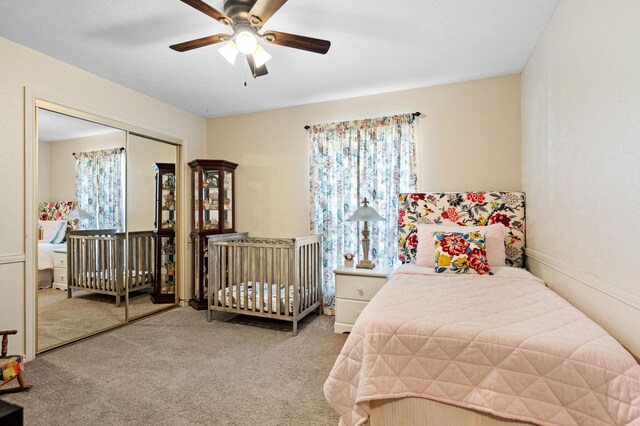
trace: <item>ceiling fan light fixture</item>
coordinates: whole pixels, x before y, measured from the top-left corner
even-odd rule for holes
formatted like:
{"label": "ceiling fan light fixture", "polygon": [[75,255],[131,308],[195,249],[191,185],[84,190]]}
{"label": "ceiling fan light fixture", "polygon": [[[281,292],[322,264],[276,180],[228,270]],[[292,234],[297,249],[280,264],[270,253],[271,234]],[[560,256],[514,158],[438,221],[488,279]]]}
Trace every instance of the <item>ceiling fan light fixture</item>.
{"label": "ceiling fan light fixture", "polygon": [[246,55],[253,53],[257,46],[258,45],[256,36],[252,32],[248,30],[241,30],[235,37],[235,43],[237,47],[240,52]]}
{"label": "ceiling fan light fixture", "polygon": [[221,48],[217,51],[232,65],[234,65],[236,59],[239,51],[236,45],[233,40],[231,40]]}
{"label": "ceiling fan light fixture", "polygon": [[255,63],[256,67],[260,67],[264,65],[267,61],[269,61],[272,57],[262,46],[258,44],[255,49],[253,53]]}

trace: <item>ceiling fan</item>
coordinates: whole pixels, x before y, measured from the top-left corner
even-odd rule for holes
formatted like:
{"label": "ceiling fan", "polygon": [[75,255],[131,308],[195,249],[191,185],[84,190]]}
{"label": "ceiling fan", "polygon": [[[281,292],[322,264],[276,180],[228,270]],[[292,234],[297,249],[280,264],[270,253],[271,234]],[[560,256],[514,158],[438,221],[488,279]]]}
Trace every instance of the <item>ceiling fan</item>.
{"label": "ceiling fan", "polygon": [[218,34],[171,45],[170,48],[179,52],[183,52],[214,44],[229,41],[218,51],[233,65],[238,54],[241,53],[245,55],[254,78],[268,74],[265,64],[271,57],[258,42],[259,39],[268,43],[323,54],[327,53],[331,45],[330,41],[275,31],[268,30],[260,34],[263,26],[288,0],[224,0],[224,14],[201,0],[180,0],[234,30],[232,34]]}

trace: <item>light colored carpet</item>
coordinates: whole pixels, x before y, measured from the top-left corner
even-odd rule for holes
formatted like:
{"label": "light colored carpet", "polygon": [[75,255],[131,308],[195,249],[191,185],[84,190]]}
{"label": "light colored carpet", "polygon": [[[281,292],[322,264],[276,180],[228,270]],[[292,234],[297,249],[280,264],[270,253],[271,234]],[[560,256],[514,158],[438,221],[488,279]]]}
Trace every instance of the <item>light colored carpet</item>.
{"label": "light colored carpet", "polygon": [[336,425],[339,419],[324,399],[322,386],[347,336],[333,333],[333,317],[310,315],[300,323],[298,337],[291,337],[290,324],[222,314],[215,314],[216,321],[208,324],[205,311],[197,312],[190,308],[177,308],[100,335],[40,355],[26,366],[26,379],[35,386],[28,392],[6,396],[5,400],[25,407],[25,424],[32,425],[257,425]]}
{"label": "light colored carpet", "polygon": [[[115,306],[115,297],[103,294],[80,291],[74,291],[72,299],[67,299],[67,291],[50,288],[38,290],[38,350],[41,351],[54,346],[81,338],[107,328],[119,325],[125,321],[124,297],[120,307]],[[167,307],[167,305],[152,304],[150,294],[142,292],[134,292],[130,294],[129,305],[129,318],[136,318]]]}

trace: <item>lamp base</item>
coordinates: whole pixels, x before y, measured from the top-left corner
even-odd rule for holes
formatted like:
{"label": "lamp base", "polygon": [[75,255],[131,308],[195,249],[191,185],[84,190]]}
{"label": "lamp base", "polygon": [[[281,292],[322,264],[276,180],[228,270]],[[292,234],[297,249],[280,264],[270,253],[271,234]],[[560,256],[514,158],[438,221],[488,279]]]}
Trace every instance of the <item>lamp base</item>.
{"label": "lamp base", "polygon": [[375,268],[375,264],[369,260],[367,259],[362,259],[356,266],[356,268],[365,269],[373,269]]}

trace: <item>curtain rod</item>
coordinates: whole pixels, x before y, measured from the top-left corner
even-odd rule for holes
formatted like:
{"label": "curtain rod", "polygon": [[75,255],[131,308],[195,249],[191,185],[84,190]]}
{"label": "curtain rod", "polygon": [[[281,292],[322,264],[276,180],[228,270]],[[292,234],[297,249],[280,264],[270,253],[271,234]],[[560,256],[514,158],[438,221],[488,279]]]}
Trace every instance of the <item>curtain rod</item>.
{"label": "curtain rod", "polygon": [[[125,147],[121,147],[119,148],[121,153],[125,151]],[[73,157],[76,157],[76,153],[74,151],[72,154]]]}
{"label": "curtain rod", "polygon": [[[415,112],[411,114],[416,118],[418,118],[422,116],[422,113],[420,112]],[[309,125],[305,125],[304,128],[306,130],[310,130],[311,128],[311,126]]]}

